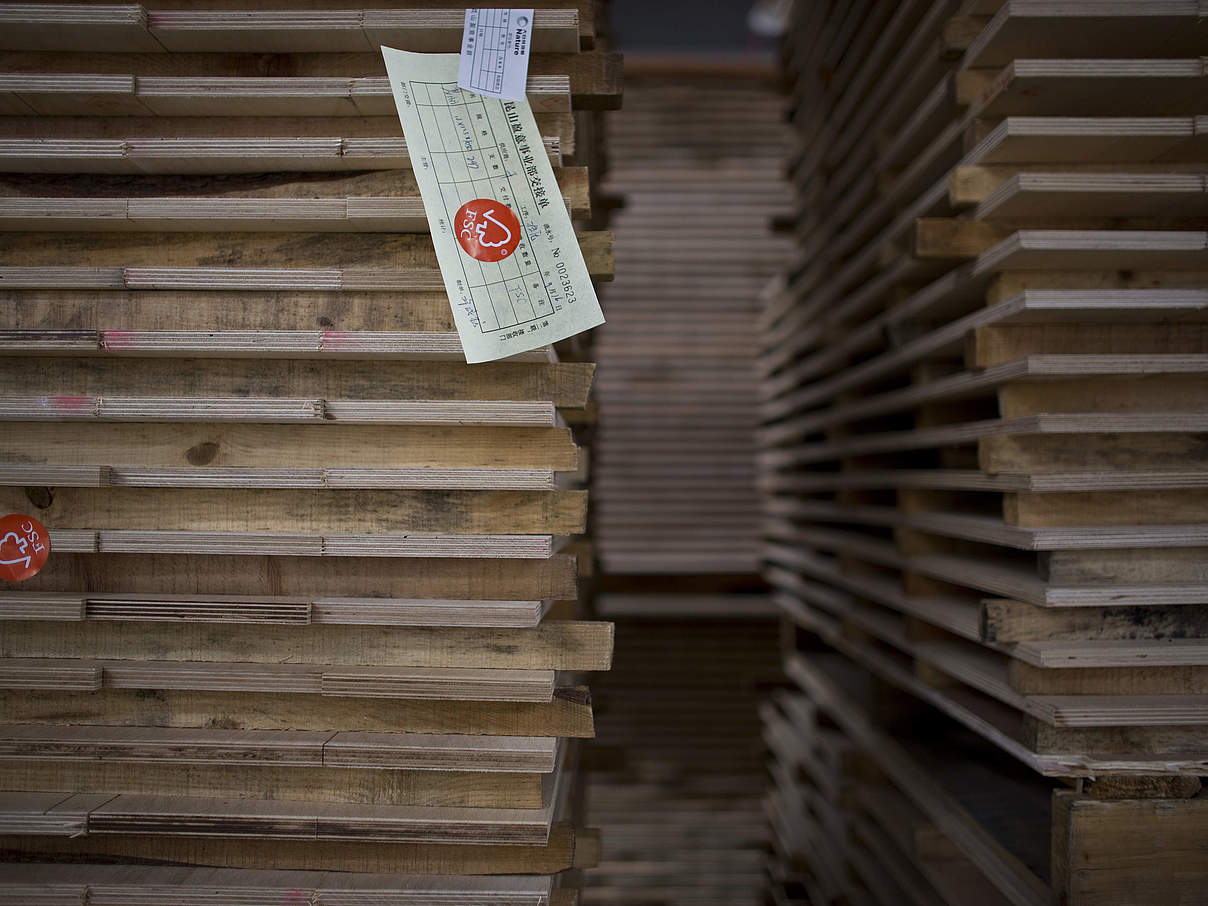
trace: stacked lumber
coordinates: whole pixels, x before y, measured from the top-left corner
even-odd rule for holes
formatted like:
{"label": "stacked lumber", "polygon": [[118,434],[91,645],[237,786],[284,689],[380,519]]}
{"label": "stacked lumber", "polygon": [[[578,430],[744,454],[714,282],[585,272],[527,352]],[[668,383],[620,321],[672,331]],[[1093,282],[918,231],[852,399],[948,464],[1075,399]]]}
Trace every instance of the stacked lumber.
{"label": "stacked lumber", "polygon": [[584,754],[587,771],[585,810],[592,824],[601,828],[602,842],[599,866],[585,871],[584,904],[715,904],[727,906],[758,906],[765,902],[765,865],[768,833],[761,809],[766,774],[757,708],[779,676],[777,623],[767,617],[745,618],[730,608],[729,616],[690,619],[642,615],[617,619],[617,657],[613,670],[592,685],[598,718],[598,741]]}
{"label": "stacked lumber", "polygon": [[[786,666],[797,687],[764,712],[777,753],[769,808],[776,826],[780,901],[1127,904],[1196,901],[1208,882],[1201,846],[1208,824],[1198,776],[1208,773],[1208,475],[1202,441],[1208,429],[1208,223],[1203,10],[1194,3],[990,0],[798,4],[784,53],[794,92],[797,261],[762,311],[760,479],[764,493],[764,574],[798,639]],[[913,728],[888,723],[883,690],[862,702],[851,691],[873,677],[927,705]],[[941,834],[890,839],[917,819],[936,825]],[[945,886],[946,866],[955,859],[968,885]],[[993,809],[972,795],[978,787],[1000,791]]]}
{"label": "stacked lumber", "polygon": [[604,293],[610,322],[597,332],[600,416],[593,473],[595,522],[602,564],[594,604],[598,617],[616,621],[618,659],[604,682],[594,684],[599,742],[587,756],[585,811],[602,835],[601,863],[585,873],[584,902],[599,904],[763,904],[767,834],[760,808],[765,773],[757,705],[779,677],[776,612],[758,578],[758,501],[753,469],[756,387],[753,374],[755,291],[786,259],[786,241],[774,236],[772,220],[785,199],[780,160],[787,146],[782,101],[768,73],[750,72],[722,81],[712,67],[688,68],[628,59],[625,110],[606,114],[610,167],[605,186],[622,207],[612,217],[621,268]]}
{"label": "stacked lumber", "polygon": [[[569,423],[586,408],[595,368],[568,343],[485,365],[466,366],[378,46],[456,53],[465,9],[434,1],[377,10],[342,1],[196,4],[153,0],[142,4],[0,4],[0,253],[0,512],[30,514],[49,527],[53,553],[37,577],[0,588],[0,902],[532,904],[573,903],[567,871],[593,863],[598,845],[576,807],[576,740],[595,735],[586,673],[610,668],[612,625],[581,617],[574,538],[587,527],[578,441]],[[588,216],[592,188],[590,111],[619,104],[619,58],[594,47],[594,4],[586,2],[536,11],[529,92],[571,216]],[[592,275],[611,279],[611,235],[585,230],[581,244]]]}
{"label": "stacked lumber", "polygon": [[624,112],[608,115],[610,168],[604,187],[624,205],[613,217],[620,276],[605,292],[610,321],[598,334],[600,429],[595,481],[600,494],[596,518],[603,569],[614,574],[755,574],[758,570],[758,501],[753,468],[759,399],[751,363],[757,347],[758,290],[790,260],[791,239],[773,233],[775,217],[788,210],[782,167],[790,136],[783,120],[784,99],[767,79],[754,74],[723,79],[705,74],[651,74],[635,79],[631,68]]}

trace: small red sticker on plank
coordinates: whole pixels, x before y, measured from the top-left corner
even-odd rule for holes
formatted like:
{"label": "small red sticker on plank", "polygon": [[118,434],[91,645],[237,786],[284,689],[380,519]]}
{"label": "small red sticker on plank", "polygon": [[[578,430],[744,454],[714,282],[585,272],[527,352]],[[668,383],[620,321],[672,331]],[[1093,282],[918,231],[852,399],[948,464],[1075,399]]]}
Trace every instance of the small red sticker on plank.
{"label": "small red sticker on plank", "polygon": [[10,514],[0,519],[0,579],[12,582],[24,581],[36,575],[46,563],[50,552],[49,535],[44,525],[32,517],[20,514]]}

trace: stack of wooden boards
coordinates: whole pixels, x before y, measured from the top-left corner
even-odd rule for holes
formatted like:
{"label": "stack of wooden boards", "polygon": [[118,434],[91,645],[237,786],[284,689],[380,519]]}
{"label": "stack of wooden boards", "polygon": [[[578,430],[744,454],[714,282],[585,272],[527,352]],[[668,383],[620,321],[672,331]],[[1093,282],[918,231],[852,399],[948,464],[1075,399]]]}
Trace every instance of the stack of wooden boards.
{"label": "stack of wooden boards", "polygon": [[594,481],[599,494],[595,517],[603,569],[614,574],[757,573],[759,501],[754,478],[755,431],[758,425],[758,396],[752,363],[757,347],[758,290],[790,260],[791,238],[772,233],[776,215],[789,212],[783,165],[790,137],[783,113],[785,101],[768,78],[685,74],[636,77],[630,65],[624,111],[606,116],[611,164],[604,186],[624,207],[613,216],[620,278],[605,290],[608,320],[598,337],[600,428]]}
{"label": "stack of wooden boards", "polygon": [[[765,731],[776,752],[769,808],[776,830],[780,902],[1092,904],[1200,902],[1208,885],[1208,804],[1197,777],[1208,772],[1208,424],[1208,68],[1208,20],[1197,2],[928,0],[852,3],[798,2],[784,57],[794,86],[798,260],[763,312],[761,474],[764,491],[765,574],[798,638],[785,663],[798,688],[765,709]],[[890,722],[892,701],[871,677],[928,704],[912,727]],[[843,656],[818,653],[818,638]]]}
{"label": "stack of wooden boards", "polygon": [[586,784],[584,807],[588,819],[603,835],[599,865],[586,871],[582,902],[599,906],[630,904],[762,906],[766,889],[765,868],[769,832],[760,807],[766,778],[758,708],[778,678],[778,626],[769,616],[743,617],[731,610],[729,617],[678,618],[635,616],[617,618],[617,658],[612,670],[592,685],[597,714],[598,741],[585,752]]}
{"label": "stack of wooden boards", "polygon": [[[342,0],[265,2],[156,0],[143,5],[0,3],[0,226],[0,512],[28,513],[49,526],[54,552],[38,577],[0,590],[0,903],[36,902],[543,904],[573,902],[558,873],[593,862],[594,835],[577,827],[573,804],[574,739],[593,736],[592,704],[581,673],[610,667],[612,626],[579,618],[576,560],[563,545],[586,527],[587,492],[574,487],[579,448],[562,415],[586,408],[594,366],[545,349],[491,365],[465,365],[377,45],[456,52],[464,7],[423,1],[370,10]],[[619,104],[619,58],[593,47],[594,4],[537,10],[529,92],[567,204],[576,218],[588,213],[590,179],[577,138],[593,134],[590,111]],[[610,235],[587,232],[580,239],[592,275],[611,277]]]}
{"label": "stack of wooden boards", "polygon": [[593,472],[595,525],[603,559],[594,602],[598,616],[616,621],[618,659],[612,671],[595,686],[599,741],[586,758],[585,814],[603,835],[600,865],[586,872],[585,903],[762,905],[767,829],[761,813],[765,761],[757,706],[779,677],[776,614],[758,578],[758,496],[753,477],[757,395],[753,364],[758,287],[787,260],[787,240],[773,236],[773,219],[788,195],[781,173],[788,138],[783,95],[776,93],[770,71],[721,79],[707,66],[701,71],[628,59],[625,109],[607,114],[609,170],[605,188],[623,206],[613,215],[620,275],[604,292],[609,323],[597,331],[600,415]]}

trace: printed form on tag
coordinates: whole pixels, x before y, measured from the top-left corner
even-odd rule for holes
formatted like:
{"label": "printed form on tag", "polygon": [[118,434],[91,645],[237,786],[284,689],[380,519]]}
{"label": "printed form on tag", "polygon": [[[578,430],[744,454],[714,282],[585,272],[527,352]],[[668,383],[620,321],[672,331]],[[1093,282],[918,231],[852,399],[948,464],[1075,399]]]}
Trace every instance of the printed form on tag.
{"label": "printed form on tag", "polygon": [[441,270],[468,363],[491,361],[557,342],[605,322],[573,228],[529,103],[487,98],[457,86],[458,54],[416,54],[383,47],[382,51]]}
{"label": "printed form on tag", "polygon": [[461,55],[457,83],[460,87],[489,97],[525,101],[534,9],[502,9],[468,8],[465,13]]}

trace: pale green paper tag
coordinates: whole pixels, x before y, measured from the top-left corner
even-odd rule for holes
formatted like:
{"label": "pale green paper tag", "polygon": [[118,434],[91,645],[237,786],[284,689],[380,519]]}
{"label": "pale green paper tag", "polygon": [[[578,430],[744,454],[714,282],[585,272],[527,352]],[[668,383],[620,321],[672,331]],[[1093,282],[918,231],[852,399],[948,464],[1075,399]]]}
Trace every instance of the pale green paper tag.
{"label": "pale green paper tag", "polygon": [[381,48],[452,310],[468,363],[491,361],[560,341],[605,322],[529,102],[488,98],[457,87],[460,54],[421,54]]}

